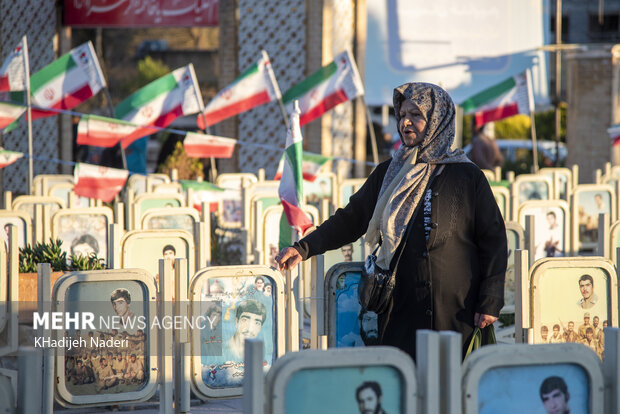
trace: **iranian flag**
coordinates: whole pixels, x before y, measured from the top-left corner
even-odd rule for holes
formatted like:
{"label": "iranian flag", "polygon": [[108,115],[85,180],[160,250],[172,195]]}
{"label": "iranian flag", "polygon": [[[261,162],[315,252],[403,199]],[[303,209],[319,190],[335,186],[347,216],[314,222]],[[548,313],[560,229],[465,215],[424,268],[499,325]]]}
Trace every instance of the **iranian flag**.
{"label": "iranian flag", "polygon": [[321,116],[326,112],[339,104],[355,98],[364,94],[364,87],[354,60],[349,51],[345,50],[336,57],[333,62],[322,68],[303,81],[287,91],[282,98],[288,113],[293,112],[293,102],[298,99],[301,112],[300,125],[302,126]]}
{"label": "iranian flag", "polygon": [[466,114],[474,113],[476,126],[480,126],[490,122],[497,121],[518,114],[529,114],[533,109],[533,98],[530,85],[529,77],[526,72],[515,76],[484,90],[462,102],[461,106]]}
{"label": "iranian flag", "polygon": [[141,127],[121,140],[124,149],[138,139],[158,131],[153,127],[164,128],[179,117],[199,112],[203,106],[201,94],[197,83],[193,65],[189,64],[170,73],[148,84],[121,102],[115,109],[115,117]]}
{"label": "iranian flag", "polygon": [[13,163],[19,159],[23,157],[24,153],[10,151],[0,148],[0,168],[3,168]]}
{"label": "iranian flag", "polygon": [[[329,157],[307,152],[302,152],[302,175],[304,180],[311,182],[315,181],[322,166],[333,157]],[[280,161],[274,180],[280,180],[283,173],[285,162],[285,157],[284,154]]]}
{"label": "iranian flag", "polygon": [[[74,108],[97,94],[106,84],[96,55],[90,41],[74,49],[69,52],[31,76],[30,81],[32,104],[39,107],[65,110]],[[32,108],[32,119],[36,119],[56,115],[56,112]]]}
{"label": "iranian flag", "polygon": [[231,158],[237,141],[234,139],[210,135],[188,132],[183,142],[186,154],[190,157],[199,158],[206,158],[210,157],[217,158]]}
{"label": "iranian flag", "polygon": [[219,187],[209,182],[201,181],[183,180],[179,180],[182,186],[183,190],[187,192],[188,188],[192,190],[189,202],[196,210],[201,211],[202,207],[202,203],[207,202],[209,205],[210,212],[217,212],[219,204],[225,192],[225,189]]}
{"label": "iranian flag", "polygon": [[86,145],[102,147],[112,147],[125,137],[129,136],[135,132],[139,127],[130,123],[112,118],[93,115],[85,115],[80,118],[77,131],[77,144],[82,145]]}
{"label": "iranian flag", "polygon": [[107,202],[113,201],[115,197],[122,189],[128,177],[128,171],[123,169],[118,169],[82,163],[77,163],[74,170],[74,186],[73,190],[77,196],[98,199]]}
{"label": "iranian flag", "polygon": [[199,114],[197,121],[199,128],[204,129],[223,120],[256,107],[281,98],[281,94],[267,54],[263,49],[260,58],[257,63],[249,68],[229,85],[217,94],[204,109],[204,116]]}
{"label": "iranian flag", "polygon": [[620,124],[616,124],[607,129],[607,131],[609,134],[612,141],[612,146],[616,146],[620,145]]}
{"label": "iranian flag", "polygon": [[28,53],[26,36],[24,36],[20,42],[7,58],[0,69],[0,92],[15,91],[22,91],[27,90],[28,71]]}
{"label": "iranian flag", "polygon": [[298,106],[290,115],[289,131],[287,133],[283,170],[278,191],[284,211],[286,219],[282,218],[280,222],[280,246],[289,245],[292,238],[291,228],[301,235],[309,228],[313,225],[311,218],[302,210],[303,194],[302,161],[302,142],[303,140],[300,127],[300,111]]}
{"label": "iranian flag", "polygon": [[13,104],[4,102],[0,102],[0,129],[3,129],[10,125],[15,121],[26,111],[27,107],[22,105]]}

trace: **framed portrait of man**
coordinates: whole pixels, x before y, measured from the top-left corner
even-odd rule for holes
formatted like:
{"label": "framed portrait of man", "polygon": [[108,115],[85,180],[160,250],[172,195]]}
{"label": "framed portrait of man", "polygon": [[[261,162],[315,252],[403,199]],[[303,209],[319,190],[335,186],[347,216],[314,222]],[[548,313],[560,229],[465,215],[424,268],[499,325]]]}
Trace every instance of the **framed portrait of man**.
{"label": "framed portrait of man", "polygon": [[153,395],[157,387],[157,331],[151,322],[156,315],[155,303],[156,293],[152,278],[144,271],[136,269],[124,269],[84,272],[74,272],[66,274],[55,284],[52,296],[52,311],[80,315],[92,315],[90,324],[84,324],[51,331],[55,341],[56,391],[57,399],[63,405],[69,407],[108,405],[116,403],[144,401]]}
{"label": "framed portrait of man", "polygon": [[228,397],[241,395],[244,369],[244,340],[250,338],[262,339],[264,346],[263,366],[266,372],[278,357],[284,354],[285,335],[284,318],[284,283],[280,272],[263,265],[234,266],[206,268],[197,273],[191,282],[190,289],[191,311],[194,316],[202,316],[206,321],[200,329],[193,330],[191,334],[193,390],[206,398]]}
{"label": "framed portrait of man", "polygon": [[[280,228],[281,220],[287,220],[282,205],[274,205],[262,210],[262,218],[259,223],[255,237],[257,243],[255,250],[260,251],[260,264],[266,264],[277,269],[277,264],[275,261],[275,256],[279,252]],[[302,209],[310,216],[312,223],[318,223],[318,218],[319,214],[316,208],[305,204]]]}
{"label": "framed portrait of man", "polygon": [[498,347],[484,347],[470,355],[465,361],[463,367],[463,391],[464,412],[482,414],[509,413],[577,413],[602,412],[605,403],[602,368],[593,352],[584,352],[579,344],[546,345],[533,348],[523,344]]}
{"label": "framed portrait of man", "polygon": [[617,326],[618,308],[618,285],[616,273],[612,264],[609,260],[582,258],[548,259],[539,262],[532,268],[529,293],[531,310],[530,321],[533,335],[529,338],[532,343],[579,343],[587,346],[602,358],[605,343],[603,329],[607,326]]}
{"label": "framed portrait of man", "polygon": [[511,187],[512,205],[512,211],[514,216],[519,210],[520,204],[526,201],[535,200],[551,200],[553,185],[551,178],[543,175],[527,174],[522,174],[517,176]]}
{"label": "framed portrait of man", "polygon": [[615,192],[611,186],[603,184],[582,184],[574,187],[571,209],[572,207],[572,224],[573,252],[580,253],[589,251],[591,252],[597,247],[598,237],[598,222],[599,214],[604,213],[609,215],[611,222],[616,221],[616,205]]}
{"label": "framed portrait of man", "polygon": [[219,174],[216,180],[216,185],[226,191],[220,196],[222,200],[218,216],[218,226],[224,228],[240,228],[241,226],[243,209],[241,196],[243,188],[247,187],[257,182],[257,176],[247,173],[235,173],[233,174]]}
{"label": "framed portrait of man", "polygon": [[327,199],[331,205],[335,205],[336,199],[336,174],[324,172],[325,173],[319,173],[314,181],[310,181],[304,180],[303,185],[305,199],[306,203],[312,205],[318,209],[320,208],[321,200]]}
{"label": "framed portrait of man", "polygon": [[534,259],[537,260],[546,257],[561,257],[570,255],[569,228],[569,208],[567,203],[562,200],[547,200],[545,201],[527,201],[521,204],[518,213],[518,221],[525,229],[526,223],[526,216],[534,216]]}
{"label": "framed portrait of man", "polygon": [[[184,230],[163,229],[161,230],[137,230],[126,233],[121,240],[121,266],[124,268],[138,268],[146,270],[158,280],[159,276],[159,259],[165,259],[167,264],[171,267],[174,268],[176,258],[183,258],[187,259],[188,269],[188,274],[192,274],[195,270],[195,245],[192,235]],[[151,252],[145,255],[144,252]]]}
{"label": "framed portrait of man", "polygon": [[378,315],[373,312],[363,311],[358,298],[358,290],[363,262],[344,262],[332,266],[325,275],[325,294],[328,299],[325,304],[326,312],[328,347],[361,347],[378,344],[379,337],[378,328]]}
{"label": "framed portrait of man", "polygon": [[82,209],[66,209],[60,210],[52,216],[52,236],[56,239],[60,239],[62,242],[61,248],[67,255],[67,261],[71,255],[86,257],[94,254],[99,258],[103,258],[107,264],[108,260],[107,250],[109,239],[108,234],[109,230],[109,226],[113,221],[113,213],[111,209],[107,207],[90,207]]}
{"label": "framed portrait of man", "polygon": [[330,412],[374,414],[397,413],[415,413],[417,409],[415,395],[417,387],[413,361],[402,352],[394,348],[384,347],[371,347],[359,349],[329,349],[325,351],[309,350],[298,353],[289,354],[277,362],[273,370],[267,375],[266,384],[267,403],[269,412],[310,413],[324,411],[327,403]]}

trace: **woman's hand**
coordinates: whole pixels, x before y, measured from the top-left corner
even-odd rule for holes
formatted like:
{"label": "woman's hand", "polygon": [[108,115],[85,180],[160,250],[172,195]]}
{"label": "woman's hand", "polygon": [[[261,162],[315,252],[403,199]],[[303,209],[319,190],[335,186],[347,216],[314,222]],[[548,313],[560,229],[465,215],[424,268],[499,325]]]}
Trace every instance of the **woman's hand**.
{"label": "woman's hand", "polygon": [[475,313],[474,318],[474,326],[478,326],[481,330],[482,329],[494,323],[499,318],[489,315],[485,314]]}
{"label": "woman's hand", "polygon": [[298,264],[302,261],[302,257],[296,249],[292,247],[288,247],[283,249],[276,255],[274,259],[278,264],[279,270],[285,270],[294,268]]}

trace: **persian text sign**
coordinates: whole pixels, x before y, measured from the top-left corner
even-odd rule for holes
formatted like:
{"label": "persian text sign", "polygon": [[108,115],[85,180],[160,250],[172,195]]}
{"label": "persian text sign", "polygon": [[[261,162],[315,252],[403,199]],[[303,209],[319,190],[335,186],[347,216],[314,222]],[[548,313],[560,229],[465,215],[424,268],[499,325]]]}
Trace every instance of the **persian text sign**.
{"label": "persian text sign", "polygon": [[64,24],[68,26],[87,27],[133,27],[156,26],[218,26],[218,0],[64,0],[65,18]]}

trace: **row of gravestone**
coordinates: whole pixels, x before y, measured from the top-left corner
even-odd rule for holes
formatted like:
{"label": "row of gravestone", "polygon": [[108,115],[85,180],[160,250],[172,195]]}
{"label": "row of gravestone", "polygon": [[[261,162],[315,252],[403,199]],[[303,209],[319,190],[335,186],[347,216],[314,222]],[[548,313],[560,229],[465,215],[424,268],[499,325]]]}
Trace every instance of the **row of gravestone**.
{"label": "row of gravestone", "polygon": [[[183,260],[178,259],[174,274],[162,260],[159,267],[164,277],[157,294],[151,275],[141,270],[115,270],[68,273],[54,284],[50,302],[41,301],[37,304],[40,317],[31,345],[52,351],[43,355],[44,372],[54,372],[49,378],[24,371],[17,372],[32,378],[27,389],[19,389],[32,399],[40,385],[42,407],[50,406],[54,397],[67,407],[83,407],[144,401],[152,396],[159,385],[161,405],[171,404],[173,351],[177,359],[186,363],[175,370],[175,390],[190,389],[203,399],[224,398],[243,394],[249,406],[264,407],[267,412],[309,412],[321,407],[323,411],[336,412],[372,409],[373,399],[387,412],[462,412],[497,412],[499,406],[510,412],[542,410],[549,394],[559,388],[572,412],[611,412],[617,380],[618,331],[613,329],[605,331],[604,367],[595,352],[582,344],[498,346],[475,352],[461,369],[461,339],[457,334],[426,332],[418,343],[417,368],[406,355],[392,349],[375,348],[284,353],[295,350],[295,330],[290,323],[295,316],[283,275],[264,266],[209,268],[201,270],[188,280]],[[348,262],[330,270],[324,284],[332,309],[348,301],[338,290],[347,289],[347,278],[360,270]],[[531,270],[535,286],[549,296],[542,279],[556,284],[563,259],[547,259]],[[612,269],[600,262],[567,267],[596,274],[596,269],[611,278]],[[41,296],[50,295],[51,284],[49,269],[40,268]],[[60,312],[64,317],[59,326],[45,324],[46,312]],[[328,310],[326,325],[330,338],[343,326],[337,314],[335,332],[332,328],[333,317]],[[259,350],[243,341],[253,337],[260,341]],[[84,325],[84,316],[92,314],[94,328]],[[188,403],[188,395],[177,395],[179,407]],[[261,376],[267,372],[265,391],[260,389]],[[24,396],[11,394],[9,401],[24,400]],[[0,381],[0,393],[6,393],[6,381]],[[293,275],[286,275],[290,287],[295,286]],[[185,306],[172,307],[172,297]],[[16,376],[0,371],[0,375],[15,380]],[[245,376],[255,378],[242,384]],[[609,321],[616,321],[617,309]]]}

